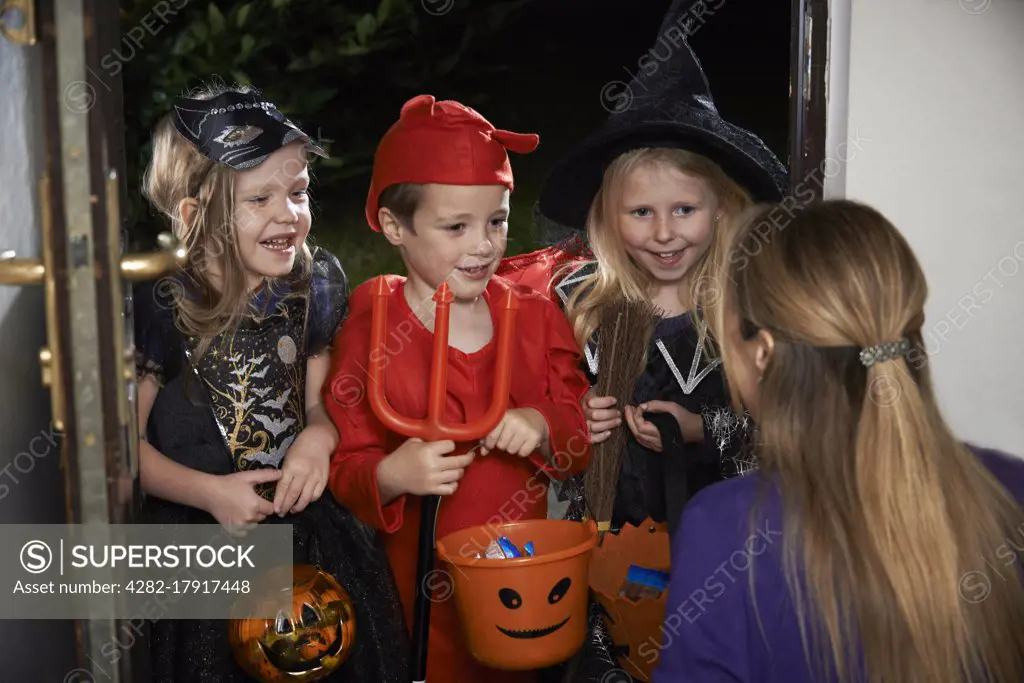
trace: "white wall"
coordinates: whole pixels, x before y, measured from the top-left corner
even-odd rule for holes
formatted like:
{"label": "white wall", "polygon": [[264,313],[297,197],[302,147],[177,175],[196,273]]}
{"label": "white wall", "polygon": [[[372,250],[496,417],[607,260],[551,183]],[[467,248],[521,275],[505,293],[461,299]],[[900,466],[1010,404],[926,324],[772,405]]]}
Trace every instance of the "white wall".
{"label": "white wall", "polygon": [[[62,508],[33,494],[33,483],[38,479],[59,483],[59,453],[51,444],[49,394],[42,385],[38,353],[46,341],[43,287],[0,286],[0,439],[0,523],[63,522]],[[0,37],[0,208],[0,252],[13,249],[19,257],[41,257],[41,233],[38,221],[38,191],[44,148],[40,79],[39,48],[21,48]],[[16,457],[33,446],[38,456]],[[33,438],[42,434],[45,440],[32,443]]]}
{"label": "white wall", "polygon": [[[40,382],[38,351],[45,343],[44,299],[41,287],[19,288],[0,286],[0,523],[61,523],[65,522],[59,450],[50,431],[49,395]],[[38,225],[37,184],[42,170],[43,136],[40,91],[39,48],[18,48],[0,36],[0,251],[15,250],[22,257],[40,257],[40,230]],[[75,665],[74,635],[71,622],[33,620],[29,621],[0,621],[0,678],[6,681],[60,681]],[[40,643],[45,643],[46,654],[40,657]]]}
{"label": "white wall", "polygon": [[830,3],[829,150],[858,133],[869,140],[843,170],[826,181],[826,196],[865,201],[882,211],[907,237],[923,266],[929,282],[925,335],[938,394],[946,417],[960,437],[1024,456],[1024,206],[1024,0],[834,0]]}

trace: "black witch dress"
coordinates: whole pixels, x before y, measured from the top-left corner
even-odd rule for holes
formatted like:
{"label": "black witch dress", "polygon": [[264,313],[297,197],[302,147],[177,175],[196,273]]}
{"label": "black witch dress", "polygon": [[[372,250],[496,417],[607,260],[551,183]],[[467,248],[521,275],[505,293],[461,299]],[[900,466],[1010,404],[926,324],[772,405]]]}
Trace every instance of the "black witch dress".
{"label": "black witch dress", "polygon": [[[161,385],[146,426],[147,441],[169,459],[197,470],[220,476],[255,468],[279,468],[291,444],[304,427],[306,358],[326,351],[347,312],[347,279],[336,257],[318,249],[307,274],[297,270],[273,288],[265,287],[254,296],[252,312],[233,333],[215,338],[201,357],[196,356],[198,340],[184,335],[175,321],[175,300],[192,294],[183,276],[137,285],[133,297],[138,373],[153,375]],[[264,523],[292,524],[294,532],[293,563],[313,565],[335,577],[351,595],[356,611],[356,641],[350,658],[325,681],[375,681],[401,683],[407,682],[407,637],[398,596],[388,562],[373,532],[337,503],[328,490],[300,513],[269,517]],[[236,665],[229,646],[227,620],[160,620],[150,625],[151,683],[251,683],[251,679]],[[144,500],[140,522],[155,524],[218,523],[208,512],[149,496]],[[273,483],[257,489],[268,500],[274,499]]]}
{"label": "black witch dress", "polygon": [[[685,443],[676,419],[666,413],[645,413],[643,417],[658,428],[663,446],[662,452],[655,452],[641,445],[630,432],[627,437],[611,519],[612,530],[617,531],[626,523],[638,525],[649,517],[654,521],[667,523],[670,536],[674,535],[684,504],[703,488],[718,481],[750,471],[756,466],[745,441],[750,423],[747,415],[737,416],[731,408],[719,359],[705,357],[705,341],[691,313],[659,319],[653,335],[645,369],[635,383],[632,406],[653,400],[673,402],[702,417],[704,425],[703,443]],[[560,487],[559,498],[568,503],[567,516],[580,520],[585,513],[582,479],[580,475]],[[593,274],[598,266],[592,262],[577,266],[553,288],[564,304],[577,286]],[[584,349],[587,378],[596,385],[598,372],[597,343],[598,330]]]}
{"label": "black witch dress", "polygon": [[[703,443],[685,443],[676,418],[664,413],[645,413],[643,417],[657,426],[664,447],[660,453],[640,445],[624,423],[620,428],[628,431],[613,508],[610,531],[616,532],[627,524],[639,525],[648,518],[666,524],[673,538],[684,506],[700,490],[713,483],[751,471],[757,467],[747,441],[751,425],[749,415],[736,415],[731,408],[719,359],[707,359],[704,350],[705,340],[691,314],[660,318],[652,337],[645,369],[636,382],[631,403],[635,406],[651,400],[671,401],[702,417],[704,428]],[[616,681],[617,657],[623,647],[607,638],[599,606],[592,602],[590,636],[580,657],[557,674],[551,673],[549,680],[583,683]],[[567,506],[565,519],[582,520],[586,513],[582,474],[563,483],[556,497]],[[570,270],[553,288],[564,306],[575,289],[595,272],[597,264],[589,261]],[[599,370],[596,341],[599,329],[584,349],[585,370],[592,385],[596,384]]]}

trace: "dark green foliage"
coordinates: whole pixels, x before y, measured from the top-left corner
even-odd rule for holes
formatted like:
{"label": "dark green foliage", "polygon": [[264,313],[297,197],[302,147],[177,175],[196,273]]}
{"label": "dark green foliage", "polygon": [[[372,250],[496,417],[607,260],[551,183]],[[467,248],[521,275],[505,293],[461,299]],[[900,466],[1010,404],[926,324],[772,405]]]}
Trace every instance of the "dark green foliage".
{"label": "dark green foliage", "polygon": [[[332,199],[331,205],[318,208],[314,228],[322,243],[346,251],[349,229],[369,232],[361,215],[361,200],[368,186],[368,175],[377,141],[397,116],[401,104],[411,96],[444,86],[439,98],[458,96],[472,107],[486,105],[486,84],[504,69],[487,50],[495,33],[508,30],[517,11],[531,0],[257,0],[246,2],[187,2],[183,0],[122,0],[121,34],[142,36],[122,45],[126,54],[122,56],[128,173],[133,241],[147,248],[162,226],[137,192],[149,154],[149,139],[155,123],[167,112],[174,97],[213,80],[253,85],[327,148],[332,158],[316,162],[314,195]],[[354,250],[390,250],[378,240],[351,245]]]}

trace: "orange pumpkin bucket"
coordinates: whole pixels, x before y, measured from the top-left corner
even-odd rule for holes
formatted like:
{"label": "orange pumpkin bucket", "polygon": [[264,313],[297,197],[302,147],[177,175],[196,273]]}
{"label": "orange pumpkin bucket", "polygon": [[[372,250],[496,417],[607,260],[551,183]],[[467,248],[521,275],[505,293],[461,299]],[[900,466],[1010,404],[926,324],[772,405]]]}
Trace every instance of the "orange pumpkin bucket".
{"label": "orange pumpkin bucket", "polygon": [[[568,660],[583,646],[587,631],[588,577],[590,555],[597,542],[597,524],[557,520],[532,520],[472,527],[452,533],[437,541],[437,556],[450,566],[454,587],[453,594],[469,650],[483,666],[503,670],[528,670],[548,667]],[[534,556],[505,559],[480,558],[490,543],[503,535],[519,548],[532,541]]]}
{"label": "orange pumpkin bucket", "polygon": [[667,590],[656,597],[644,596],[637,600],[621,595],[621,588],[626,580],[631,564],[667,572],[670,565],[670,545],[666,524],[653,522],[649,517],[638,526],[627,524],[616,534],[606,532],[600,546],[594,552],[589,572],[590,586],[597,601],[610,618],[605,620],[609,637],[624,654],[619,657],[619,665],[636,681],[650,681],[660,655],[663,634],[662,627],[666,606]]}
{"label": "orange pumpkin bucket", "polygon": [[[293,571],[292,611],[279,613],[276,619],[238,618],[231,620],[228,627],[229,644],[236,661],[245,672],[262,683],[310,683],[326,677],[339,668],[351,654],[354,648],[356,629],[354,606],[348,593],[333,576],[310,565],[295,565]],[[247,603],[241,600],[235,608],[240,609]]]}

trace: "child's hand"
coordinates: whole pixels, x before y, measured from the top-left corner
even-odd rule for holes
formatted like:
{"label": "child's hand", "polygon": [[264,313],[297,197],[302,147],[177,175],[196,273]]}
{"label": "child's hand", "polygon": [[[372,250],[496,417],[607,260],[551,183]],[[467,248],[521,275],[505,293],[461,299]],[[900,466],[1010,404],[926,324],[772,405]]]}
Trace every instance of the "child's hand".
{"label": "child's hand", "polygon": [[455,456],[445,456],[455,449],[454,441],[425,442],[417,438],[410,438],[397,449],[383,459],[378,466],[377,474],[382,504],[386,504],[400,495],[407,493],[418,495],[450,495],[455,492],[466,467],[473,461],[474,453]]}
{"label": "child's hand", "polygon": [[255,492],[255,485],[278,481],[283,473],[275,468],[262,468],[237,472],[219,476],[215,489],[210,496],[210,502],[206,510],[224,527],[230,529],[258,523],[274,512],[273,505]]}
{"label": "child's hand", "polygon": [[584,396],[581,404],[588,426],[590,442],[595,445],[608,439],[611,434],[611,430],[621,425],[622,417],[619,411],[613,408],[617,401],[613,396],[598,396],[592,387]]}
{"label": "child's hand", "polygon": [[533,408],[508,409],[499,424],[481,442],[481,454],[486,455],[489,451],[497,449],[525,458],[540,449],[549,439],[548,423],[541,413]]}
{"label": "child's hand", "polygon": [[281,516],[302,511],[313,501],[320,498],[328,482],[330,462],[330,455],[310,432],[302,430],[288,449],[281,468],[282,476],[277,485],[273,504],[275,513]]}
{"label": "child's hand", "polygon": [[675,418],[680,427],[684,442],[696,442],[703,441],[703,426],[701,417],[687,410],[680,405],[673,402],[653,400],[636,407],[627,406],[625,410],[626,418],[630,428],[637,440],[642,445],[656,452],[661,452],[663,448],[660,434],[654,424],[643,419],[643,412],[662,413],[668,413]]}
{"label": "child's hand", "polygon": [[661,452],[663,448],[660,433],[653,423],[643,419],[642,415],[643,411],[641,407],[626,406],[624,410],[627,423],[636,440],[643,446],[655,452]]}
{"label": "child's hand", "polygon": [[641,405],[638,410],[655,413],[669,413],[677,420],[685,443],[700,443],[704,440],[702,415],[696,414],[673,402],[656,400],[651,400]]}

